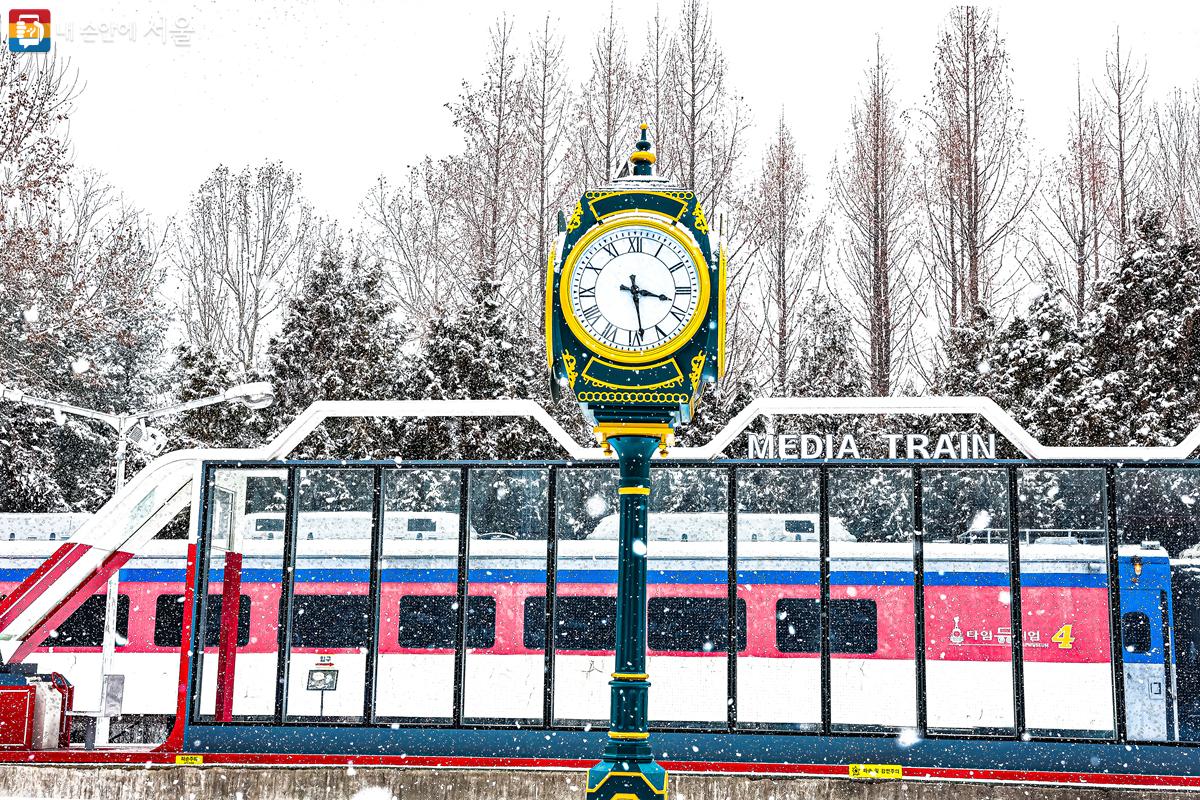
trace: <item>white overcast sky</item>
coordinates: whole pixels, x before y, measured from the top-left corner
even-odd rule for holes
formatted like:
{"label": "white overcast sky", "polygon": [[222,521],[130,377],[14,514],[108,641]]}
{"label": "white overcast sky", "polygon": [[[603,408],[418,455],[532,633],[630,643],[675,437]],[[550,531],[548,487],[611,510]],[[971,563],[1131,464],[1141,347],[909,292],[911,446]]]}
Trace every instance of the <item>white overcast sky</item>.
{"label": "white overcast sky", "polygon": [[[302,173],[306,194],[320,211],[353,227],[356,205],[379,173],[395,177],[426,154],[446,155],[460,146],[444,104],[455,97],[463,79],[475,79],[485,62],[488,27],[503,9],[515,18],[522,42],[548,11],[562,26],[574,81],[587,77],[589,39],[608,15],[607,3],[560,4],[534,0],[487,2],[392,0],[388,2],[103,2],[75,0],[51,5],[56,52],[69,58],[85,85],[70,124],[77,164],[102,170],[127,196],[162,222],[185,207],[189,194],[218,162],[239,166],[276,158]],[[756,119],[749,166],[758,166],[758,146],[783,108],[814,178],[815,205],[824,205],[822,176],[845,131],[848,113],[878,32],[890,57],[902,102],[917,107],[930,82],[934,36],[950,3],[763,2],[759,0],[712,0],[711,9],[730,67],[729,83],[747,99]],[[1200,4],[1037,2],[999,5],[999,22],[1013,61],[1015,87],[1036,152],[1055,153],[1063,140],[1078,62],[1086,80],[1100,79],[1115,27],[1120,24],[1123,42],[1148,61],[1150,97],[1200,78]],[[637,60],[653,1],[617,0],[616,13],[626,26],[632,60]],[[178,46],[174,38],[190,27],[190,46]],[[670,14],[677,4],[664,0],[661,7]]]}

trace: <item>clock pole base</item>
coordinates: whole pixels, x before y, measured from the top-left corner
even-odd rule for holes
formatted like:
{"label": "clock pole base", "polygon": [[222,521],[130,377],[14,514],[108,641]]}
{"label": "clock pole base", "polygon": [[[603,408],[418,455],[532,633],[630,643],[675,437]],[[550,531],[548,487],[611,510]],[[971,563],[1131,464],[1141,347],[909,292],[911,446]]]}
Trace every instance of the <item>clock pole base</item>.
{"label": "clock pole base", "polygon": [[667,800],[668,772],[651,758],[643,761],[625,760],[606,752],[602,761],[591,768],[588,774],[586,800]]}

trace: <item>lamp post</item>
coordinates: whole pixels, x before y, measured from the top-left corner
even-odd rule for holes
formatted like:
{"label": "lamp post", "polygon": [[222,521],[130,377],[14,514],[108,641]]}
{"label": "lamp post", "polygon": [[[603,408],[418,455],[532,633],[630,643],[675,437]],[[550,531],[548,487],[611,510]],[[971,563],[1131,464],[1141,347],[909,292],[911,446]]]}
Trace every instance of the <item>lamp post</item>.
{"label": "lamp post", "polygon": [[[115,459],[115,494],[121,490],[126,480],[127,449],[130,441],[150,455],[158,455],[166,445],[166,436],[161,430],[145,425],[148,420],[175,415],[226,402],[237,403],[251,409],[264,409],[274,403],[274,387],[268,382],[253,382],[233,386],[217,394],[155,409],[120,414],[105,412],[29,395],[21,390],[0,385],[0,399],[51,410],[59,424],[67,414],[104,422],[115,429],[117,436]],[[106,585],[105,610],[98,712],[95,728],[95,741],[99,744],[108,744],[110,719],[104,712],[107,678],[110,674],[115,649],[119,579],[119,569],[111,575]]]}

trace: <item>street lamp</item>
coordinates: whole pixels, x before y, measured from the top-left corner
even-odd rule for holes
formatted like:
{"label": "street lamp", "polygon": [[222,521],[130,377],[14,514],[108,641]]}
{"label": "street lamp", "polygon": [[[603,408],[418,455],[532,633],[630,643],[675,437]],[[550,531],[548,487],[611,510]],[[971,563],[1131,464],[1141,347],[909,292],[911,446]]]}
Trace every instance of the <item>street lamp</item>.
{"label": "street lamp", "polygon": [[[0,399],[51,410],[57,423],[62,424],[66,414],[102,421],[113,427],[117,434],[115,461],[115,492],[119,492],[125,483],[128,442],[152,456],[159,454],[167,444],[166,433],[145,423],[149,420],[174,415],[225,402],[236,403],[250,409],[262,409],[271,405],[275,398],[273,385],[268,382],[251,382],[230,387],[217,394],[155,409],[118,414],[90,409],[29,395],[21,390],[0,384]],[[107,582],[98,715],[95,727],[95,742],[107,745],[110,718],[103,714],[106,691],[106,680],[110,673],[115,649],[119,578],[119,570],[113,572]]]}

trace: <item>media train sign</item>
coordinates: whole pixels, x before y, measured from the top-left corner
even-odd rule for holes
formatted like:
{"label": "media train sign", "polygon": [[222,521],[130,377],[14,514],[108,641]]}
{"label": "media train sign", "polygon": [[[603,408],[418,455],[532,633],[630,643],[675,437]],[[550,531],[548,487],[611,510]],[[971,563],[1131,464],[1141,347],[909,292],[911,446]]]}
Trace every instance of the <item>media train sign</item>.
{"label": "media train sign", "polygon": [[[996,439],[994,433],[985,434],[952,432],[932,437],[920,434],[878,433],[878,445],[885,446],[888,459],[995,459]],[[747,433],[747,450],[749,459],[857,459],[862,457],[858,441],[853,435],[815,434],[765,434]]]}

